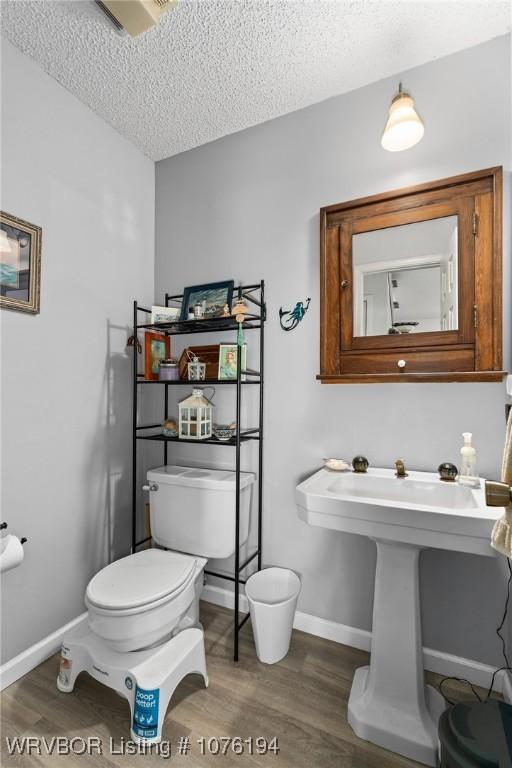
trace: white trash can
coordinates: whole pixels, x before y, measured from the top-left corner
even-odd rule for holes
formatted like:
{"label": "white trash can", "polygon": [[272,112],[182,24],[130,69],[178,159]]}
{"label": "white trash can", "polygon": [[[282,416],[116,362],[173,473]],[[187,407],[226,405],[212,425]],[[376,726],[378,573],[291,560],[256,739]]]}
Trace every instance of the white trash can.
{"label": "white trash can", "polygon": [[285,657],[289,648],[293,623],[297,602],[301,587],[300,578],[292,570],[276,567],[269,567],[254,574],[248,579],[244,589],[249,603],[252,625],[257,654],[260,661],[269,664],[276,663]]}

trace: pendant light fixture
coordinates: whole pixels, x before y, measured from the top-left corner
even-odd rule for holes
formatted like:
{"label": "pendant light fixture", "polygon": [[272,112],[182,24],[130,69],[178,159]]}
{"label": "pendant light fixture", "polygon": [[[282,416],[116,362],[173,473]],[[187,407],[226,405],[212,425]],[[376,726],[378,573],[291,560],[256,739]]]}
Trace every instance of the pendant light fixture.
{"label": "pendant light fixture", "polygon": [[405,150],[417,144],[422,138],[424,134],[424,124],[416,111],[414,101],[408,93],[402,90],[402,83],[400,83],[398,92],[393,99],[390,106],[388,119],[381,140],[381,144],[384,149],[393,152]]}

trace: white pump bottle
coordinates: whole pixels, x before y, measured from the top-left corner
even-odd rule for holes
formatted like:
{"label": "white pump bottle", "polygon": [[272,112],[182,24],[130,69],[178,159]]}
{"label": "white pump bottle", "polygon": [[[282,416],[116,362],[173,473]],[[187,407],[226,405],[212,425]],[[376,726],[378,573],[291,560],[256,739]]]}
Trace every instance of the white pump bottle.
{"label": "white pump bottle", "polygon": [[459,484],[475,488],[480,487],[480,481],[478,475],[476,463],[476,450],[472,444],[472,433],[466,432],[462,434],[464,441],[461,451],[461,463],[458,480]]}

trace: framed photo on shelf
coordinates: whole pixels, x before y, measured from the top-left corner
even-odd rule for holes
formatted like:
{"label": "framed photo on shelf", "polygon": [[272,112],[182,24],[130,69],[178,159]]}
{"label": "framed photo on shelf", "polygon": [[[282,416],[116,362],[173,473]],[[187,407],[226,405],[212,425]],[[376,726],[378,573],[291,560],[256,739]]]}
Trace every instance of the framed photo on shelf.
{"label": "framed photo on shelf", "polygon": [[[219,344],[219,356],[218,379],[223,380],[236,379],[237,373],[237,366],[238,344]],[[243,344],[242,348],[241,371],[246,370],[247,349],[247,345]],[[242,374],[241,378],[242,382],[246,380],[246,376]]]}
{"label": "framed photo on shelf", "polygon": [[226,303],[231,311],[231,307],[234,285],[234,280],[220,282],[188,287],[184,291],[181,315],[181,320],[188,320],[189,309],[197,305],[201,305],[203,309],[203,319],[209,319],[223,316]]}
{"label": "framed photo on shelf", "polygon": [[34,314],[38,314],[40,310],[40,268],[42,231],[40,227],[1,211],[0,212],[0,307]]}
{"label": "framed photo on shelf", "polygon": [[174,322],[180,319],[181,308],[177,307],[169,307],[152,305],[151,310],[151,324],[167,323]]}
{"label": "framed photo on shelf", "polygon": [[158,380],[159,376],[159,366],[160,360],[170,357],[170,337],[163,334],[145,331],[144,358],[144,378],[147,380]]}

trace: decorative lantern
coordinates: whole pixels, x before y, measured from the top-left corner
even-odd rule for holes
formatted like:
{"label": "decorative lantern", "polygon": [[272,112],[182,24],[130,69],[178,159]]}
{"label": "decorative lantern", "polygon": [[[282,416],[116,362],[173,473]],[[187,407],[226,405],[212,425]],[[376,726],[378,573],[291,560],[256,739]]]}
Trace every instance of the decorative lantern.
{"label": "decorative lantern", "polygon": [[213,415],[213,405],[203,394],[203,390],[194,388],[191,395],[179,403],[179,439],[203,440],[212,437]]}
{"label": "decorative lantern", "polygon": [[205,380],[206,374],[206,363],[200,362],[198,357],[194,354],[189,361],[187,365],[188,376],[188,380],[194,381],[199,380]]}

